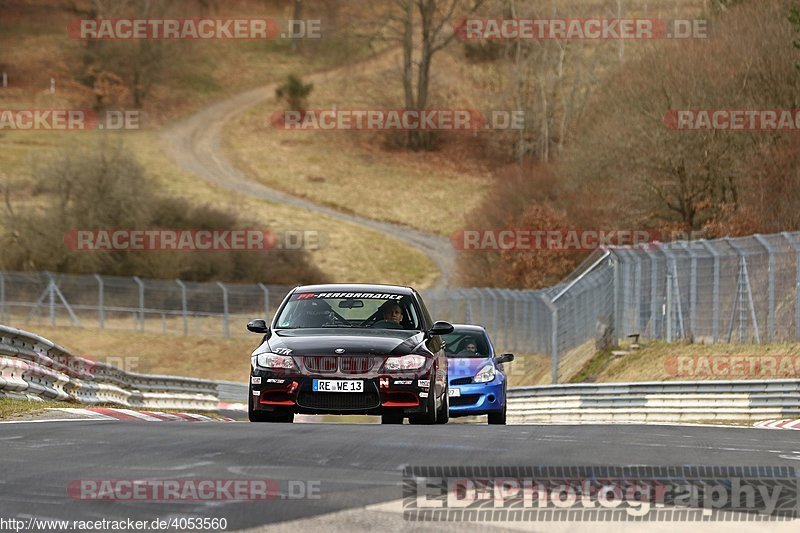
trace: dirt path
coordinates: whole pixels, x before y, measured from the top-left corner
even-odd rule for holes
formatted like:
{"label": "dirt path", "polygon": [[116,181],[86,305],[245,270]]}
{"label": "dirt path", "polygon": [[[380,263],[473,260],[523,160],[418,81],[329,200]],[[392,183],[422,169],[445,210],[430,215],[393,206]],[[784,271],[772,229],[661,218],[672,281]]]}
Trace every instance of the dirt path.
{"label": "dirt path", "polygon": [[[274,96],[277,83],[244,92],[210,106],[176,123],[164,131],[162,138],[167,152],[180,167],[212,183],[231,190],[269,201],[282,203],[362,226],[388,235],[418,249],[427,255],[437,267],[440,275],[435,283],[435,287],[445,287],[451,285],[454,262],[454,252],[447,238],[397,224],[378,221],[355,215],[341,212],[333,208],[316,204],[308,200],[296,197],[251,180],[227,159],[221,146],[221,137],[224,126],[227,121]],[[394,53],[378,55],[357,65],[349,65],[309,76],[305,79],[318,85],[345,75],[380,65],[393,58]]]}

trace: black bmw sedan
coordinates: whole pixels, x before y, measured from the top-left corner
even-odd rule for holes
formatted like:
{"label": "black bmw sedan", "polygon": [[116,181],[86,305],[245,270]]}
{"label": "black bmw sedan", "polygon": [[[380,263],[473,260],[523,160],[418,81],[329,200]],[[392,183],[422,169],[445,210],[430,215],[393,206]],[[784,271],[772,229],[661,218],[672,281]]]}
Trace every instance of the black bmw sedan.
{"label": "black bmw sedan", "polygon": [[336,284],[297,287],[286,296],[270,325],[260,318],[247,324],[248,331],[264,334],[261,345],[252,353],[248,413],[251,422],[292,422],[295,413],[314,414],[356,414],[379,415],[384,424],[401,424],[406,417],[413,424],[447,423],[449,415],[447,364],[442,336],[453,332],[453,326],[446,322],[433,322],[419,294],[413,288],[387,285]]}

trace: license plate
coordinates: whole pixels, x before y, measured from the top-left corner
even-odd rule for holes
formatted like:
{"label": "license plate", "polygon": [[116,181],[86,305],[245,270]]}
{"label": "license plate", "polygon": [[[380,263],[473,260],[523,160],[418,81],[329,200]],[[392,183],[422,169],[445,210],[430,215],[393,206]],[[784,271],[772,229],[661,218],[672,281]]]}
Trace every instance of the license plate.
{"label": "license plate", "polygon": [[456,388],[449,388],[448,391],[448,395],[451,397],[460,397],[461,393],[460,389]]}
{"label": "license plate", "polygon": [[364,385],[362,380],[331,380],[313,379],[313,392],[364,392]]}

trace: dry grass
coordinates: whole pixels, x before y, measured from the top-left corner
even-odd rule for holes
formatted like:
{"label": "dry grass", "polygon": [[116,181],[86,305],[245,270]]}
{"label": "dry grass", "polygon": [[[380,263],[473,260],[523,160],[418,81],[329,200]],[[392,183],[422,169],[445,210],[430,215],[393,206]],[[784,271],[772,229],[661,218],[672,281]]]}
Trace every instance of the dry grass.
{"label": "dry grass", "polygon": [[[423,288],[429,286],[437,276],[435,268],[425,255],[396,240],[355,225],[332,220],[313,213],[255,199],[223,190],[181,170],[162,152],[157,129],[137,132],[121,132],[117,135],[134,153],[160,190],[185,198],[197,205],[207,204],[241,213],[253,220],[274,229],[317,229],[324,240],[321,250],[311,252],[312,262],[335,282],[365,281],[414,285]],[[178,42],[194,60],[187,62],[154,91],[149,126],[162,124],[201,107],[207,103],[248,88],[284,79],[291,72],[302,74],[357,59],[369,49],[350,50],[353,44],[339,40],[340,50],[302,56],[289,54],[286,42]],[[61,13],[38,12],[39,7],[21,7],[15,24],[9,19],[9,32],[0,36],[0,46],[11,51],[4,59],[7,68],[13,73],[29,68],[34,72],[51,72],[36,82],[42,89],[17,85],[24,82],[12,76],[9,88],[0,90],[0,108],[66,108],[81,105],[82,91],[61,79],[71,74],[66,67],[52,72],[43,66],[50,64],[66,65],[80,44],[62,36],[66,23]],[[104,134],[96,132],[0,132],[0,187],[9,191],[13,208],[18,213],[43,205],[48,199],[34,187],[36,166],[48,153],[80,144],[92,144]],[[257,2],[230,5],[228,16],[243,11],[250,16],[267,16],[280,18],[285,14],[281,8]],[[57,78],[57,93],[45,91],[51,74]],[[25,76],[25,83],[35,83]],[[28,10],[36,11],[35,18]]]}
{"label": "dry grass", "polygon": [[249,338],[231,339],[191,336],[140,333],[128,331],[104,330],[62,327],[48,338],[74,353],[96,361],[105,361],[132,372],[175,375],[219,380],[246,381],[249,374],[250,354],[260,343],[261,337],[254,334]]}
{"label": "dry grass", "polygon": [[[277,189],[349,212],[377,220],[394,222],[447,236],[466,223],[465,217],[491,188],[491,174],[487,166],[460,144],[448,144],[439,152],[412,152],[386,148],[384,136],[371,132],[343,131],[287,131],[275,128],[269,123],[272,113],[286,107],[284,103],[272,99],[233,120],[225,128],[225,148],[233,159],[253,178]],[[397,92],[401,80],[394,53],[374,69],[358,71],[315,85],[308,104],[309,109],[378,109],[395,108],[402,99]],[[466,109],[454,101],[437,107]],[[471,138],[473,133],[451,133],[452,138],[462,137]]]}
{"label": "dry grass", "polygon": [[45,409],[52,408],[75,408],[76,404],[67,402],[45,401],[40,402],[36,401],[23,400],[0,398],[0,420],[16,418]]}
{"label": "dry grass", "polygon": [[700,372],[687,376],[675,375],[674,364],[670,364],[670,358],[677,356],[701,357],[716,356],[788,356],[800,358],[800,343],[793,343],[757,345],[743,345],[725,344],[709,345],[687,344],[670,344],[655,342],[648,343],[641,349],[614,358],[595,376],[594,381],[600,382],[702,380],[755,379],[797,379],[800,375],[800,368],[795,364],[795,372],[791,374],[764,375],[758,372],[738,371],[734,374],[725,374],[724,366],[720,367],[722,371],[717,374],[710,372]]}
{"label": "dry grass", "polygon": [[[177,167],[162,151],[156,131],[121,132],[117,137],[131,150],[155,182],[160,191],[186,199],[195,205],[212,205],[218,208],[240,213],[245,217],[275,230],[290,229],[317,230],[322,240],[321,249],[310,252],[311,261],[335,282],[369,282],[407,284],[423,288],[431,285],[437,274],[433,265],[424,254],[396,240],[374,231],[280,204],[268,202],[221,189]],[[9,188],[13,208],[19,213],[43,203],[46,198],[35,191],[33,177],[36,165],[48,152],[65,148],[76,142],[93,143],[103,134],[96,132],[14,132],[0,137],[0,184]]]}

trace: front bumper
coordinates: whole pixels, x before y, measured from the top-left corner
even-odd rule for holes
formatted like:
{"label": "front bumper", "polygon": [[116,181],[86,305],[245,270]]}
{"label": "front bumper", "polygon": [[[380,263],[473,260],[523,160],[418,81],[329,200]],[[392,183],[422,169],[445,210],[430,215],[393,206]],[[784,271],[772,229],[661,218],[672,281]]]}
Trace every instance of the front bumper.
{"label": "front bumper", "polygon": [[461,395],[457,396],[450,395],[449,399],[450,405],[449,412],[451,417],[482,415],[502,411],[505,405],[505,401],[504,382],[500,380],[495,380],[488,383],[457,385],[451,385],[450,389],[457,389]]}
{"label": "front bumper", "polygon": [[[251,409],[258,412],[312,414],[350,414],[377,415],[393,413],[407,416],[427,413],[428,397],[434,389],[434,373],[429,369],[420,373],[389,374],[376,376],[333,374],[278,373],[258,368],[251,371]],[[312,390],[314,379],[335,380],[363,380],[363,392],[321,392]]]}

